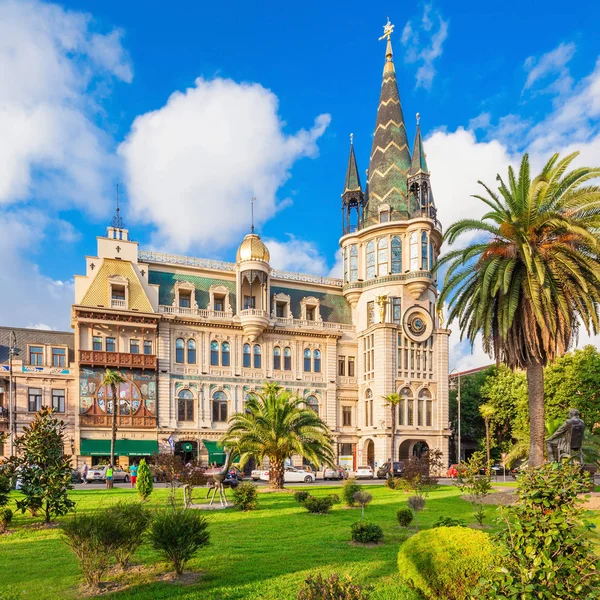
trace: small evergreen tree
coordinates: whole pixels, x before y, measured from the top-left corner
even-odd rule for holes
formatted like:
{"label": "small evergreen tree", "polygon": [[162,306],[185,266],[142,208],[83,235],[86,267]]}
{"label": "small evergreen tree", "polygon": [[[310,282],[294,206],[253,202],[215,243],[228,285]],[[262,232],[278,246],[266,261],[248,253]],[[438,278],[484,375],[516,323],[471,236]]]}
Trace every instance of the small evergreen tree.
{"label": "small evergreen tree", "polygon": [[153,477],[150,469],[145,459],[141,459],[139,465],[136,486],[137,491],[142,500],[147,500],[153,490]]}
{"label": "small evergreen tree", "polygon": [[16,438],[15,445],[17,452],[16,462],[22,487],[21,491],[24,497],[16,502],[17,508],[23,512],[29,509],[43,508],[46,523],[50,521],[52,517],[67,514],[76,504],[68,498],[68,492],[72,487],[71,476],[72,472],[71,456],[63,454],[66,424],[53,416],[52,409],[42,408],[36,415],[34,421],[23,429],[23,435]]}

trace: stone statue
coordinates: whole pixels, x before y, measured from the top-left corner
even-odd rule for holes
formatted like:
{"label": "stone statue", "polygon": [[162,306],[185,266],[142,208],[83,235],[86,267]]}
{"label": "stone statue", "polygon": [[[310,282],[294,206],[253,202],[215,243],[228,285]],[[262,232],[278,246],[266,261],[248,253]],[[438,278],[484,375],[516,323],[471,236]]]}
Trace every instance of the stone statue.
{"label": "stone statue", "polygon": [[549,460],[558,462],[564,458],[577,458],[583,466],[583,443],[585,424],[579,417],[579,411],[575,409],[571,409],[568,414],[568,418],[551,436],[546,439],[546,446]]}
{"label": "stone statue", "polygon": [[[223,483],[229,471],[232,460],[232,452],[229,448],[226,452],[225,464],[219,469],[213,469],[206,473],[210,486],[212,482],[212,496],[209,504],[212,505],[214,501],[217,491],[219,492],[219,497],[221,506],[228,506]],[[209,487],[209,493],[211,491]]]}
{"label": "stone statue", "polygon": [[380,315],[380,323],[384,323],[385,321],[385,314],[386,308],[388,301],[388,296],[387,294],[385,295],[380,295],[376,297],[376,302],[379,307]]}

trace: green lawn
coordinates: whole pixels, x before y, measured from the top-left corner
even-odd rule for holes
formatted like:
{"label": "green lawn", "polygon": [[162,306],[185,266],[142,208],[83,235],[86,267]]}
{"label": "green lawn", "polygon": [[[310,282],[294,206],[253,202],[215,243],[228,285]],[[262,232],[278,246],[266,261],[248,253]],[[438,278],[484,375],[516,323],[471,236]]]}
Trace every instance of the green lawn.
{"label": "green lawn", "polygon": [[[399,583],[395,559],[403,535],[395,520],[396,509],[406,505],[406,494],[379,486],[368,486],[374,500],[366,509],[366,518],[381,525],[385,533],[384,544],[374,548],[354,547],[349,544],[351,524],[360,518],[360,509],[346,509],[336,504],[329,515],[311,515],[298,505],[291,494],[260,493],[260,509],[246,514],[233,509],[222,512],[206,513],[210,519],[211,545],[201,551],[188,565],[188,570],[200,571],[204,574],[198,583],[186,587],[152,580],[150,575],[141,575],[129,589],[107,595],[112,598],[171,598],[234,599],[292,599],[306,576],[314,572],[349,574],[358,582],[375,586],[374,599],[385,600],[401,599],[412,600],[413,595]],[[0,600],[7,589],[21,592],[23,599],[67,599],[80,597],[78,588],[81,578],[77,563],[70,550],[62,543],[59,530],[30,528],[39,520],[18,514],[14,521],[12,534],[0,537]],[[459,492],[454,487],[444,486],[432,493],[420,518],[422,527],[428,527],[440,516],[454,516],[473,523],[469,504],[458,498]],[[72,491],[78,511],[91,511],[121,499],[137,499],[136,491],[125,489]],[[145,546],[133,559],[140,564],[155,564],[159,557]],[[150,504],[157,507],[165,503],[167,490],[154,490]],[[316,495],[340,492],[339,488],[308,487]],[[488,522],[492,520],[496,508],[490,506]],[[167,571],[166,565],[160,564],[162,570]]]}

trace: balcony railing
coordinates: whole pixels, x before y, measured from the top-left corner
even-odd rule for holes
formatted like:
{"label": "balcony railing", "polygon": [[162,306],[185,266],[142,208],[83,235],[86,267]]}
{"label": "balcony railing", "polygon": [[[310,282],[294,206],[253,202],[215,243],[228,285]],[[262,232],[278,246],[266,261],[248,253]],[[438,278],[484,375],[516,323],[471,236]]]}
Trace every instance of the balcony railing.
{"label": "balcony railing", "polygon": [[112,298],[111,301],[111,308],[127,308],[127,305],[125,300],[124,299],[120,299]]}
{"label": "balcony railing", "polygon": [[[156,428],[157,424],[157,418],[152,416],[117,415],[117,426],[120,427],[145,428]],[[112,415],[108,415],[80,414],[79,417],[80,426],[85,427],[112,427]]]}
{"label": "balcony railing", "polygon": [[203,309],[165,305],[159,305],[159,312],[167,314],[177,314],[195,316],[207,319],[233,319],[233,313],[231,312]]}
{"label": "balcony railing", "polygon": [[79,352],[79,360],[80,364],[104,366],[124,367],[148,369],[157,369],[157,363],[156,355],[152,355],[129,353],[81,350]]}
{"label": "balcony railing", "polygon": [[326,329],[346,331],[354,331],[354,325],[331,322],[310,320],[290,318],[286,318],[276,317],[275,322],[276,326],[309,328],[314,329]]}
{"label": "balcony railing", "polygon": [[260,309],[256,309],[252,308],[253,309],[246,309],[241,311],[240,313],[240,317],[251,316],[255,316],[268,318],[269,316],[268,312]]}

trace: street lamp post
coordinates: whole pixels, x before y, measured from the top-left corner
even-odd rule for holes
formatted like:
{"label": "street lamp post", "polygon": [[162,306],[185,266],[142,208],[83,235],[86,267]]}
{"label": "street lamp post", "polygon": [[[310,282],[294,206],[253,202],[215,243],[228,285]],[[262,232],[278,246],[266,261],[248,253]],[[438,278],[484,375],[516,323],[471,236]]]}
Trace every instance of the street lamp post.
{"label": "street lamp post", "polygon": [[454,369],[450,372],[450,376],[452,376],[452,373],[456,372],[457,382],[457,459],[460,464],[461,460],[461,373],[458,369]]}
{"label": "street lamp post", "polygon": [[16,334],[13,329],[10,333],[9,356],[9,414],[10,452],[11,458],[14,454],[14,432],[15,424],[13,400],[13,370],[12,366],[13,362],[13,357],[18,353],[16,347]]}

